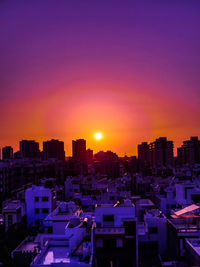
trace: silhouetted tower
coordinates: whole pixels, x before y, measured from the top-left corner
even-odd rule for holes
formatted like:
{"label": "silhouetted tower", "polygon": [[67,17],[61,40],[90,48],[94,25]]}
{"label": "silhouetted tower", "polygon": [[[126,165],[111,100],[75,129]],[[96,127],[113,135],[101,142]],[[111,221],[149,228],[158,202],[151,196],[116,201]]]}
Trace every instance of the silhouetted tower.
{"label": "silhouetted tower", "polygon": [[185,164],[194,165],[192,164],[200,163],[200,140],[198,140],[198,137],[191,137],[190,140],[188,140],[184,141],[182,146],[177,149],[177,158],[178,164],[182,165]]}
{"label": "silhouetted tower", "polygon": [[93,150],[89,149],[87,149],[86,152],[86,158],[88,163],[91,163],[93,160]]}
{"label": "silhouetted tower", "polygon": [[39,157],[40,153],[39,148],[39,143],[34,141],[35,140],[23,140],[21,141],[20,142],[20,153],[22,158],[34,158]]}
{"label": "silhouetted tower", "polygon": [[8,159],[12,159],[13,157],[13,148],[10,146],[5,146],[7,147],[3,147],[2,150],[2,158],[3,160]]}
{"label": "silhouetted tower", "polygon": [[43,142],[43,153],[44,159],[50,159],[65,160],[65,158],[64,143],[65,142],[53,139],[48,141]]}
{"label": "silhouetted tower", "polygon": [[148,163],[149,161],[149,144],[146,142],[144,142],[138,145],[138,159],[145,163]]}
{"label": "silhouetted tower", "polygon": [[76,139],[78,140],[73,140],[72,143],[72,154],[73,158],[82,162],[85,162],[86,160],[86,140],[82,139]]}
{"label": "silhouetted tower", "polygon": [[154,142],[150,143],[149,147],[150,155],[150,163],[152,167],[164,167],[162,166],[168,167],[172,167],[173,165],[174,160],[173,153],[173,141],[168,141],[166,137],[161,137],[157,139]]}

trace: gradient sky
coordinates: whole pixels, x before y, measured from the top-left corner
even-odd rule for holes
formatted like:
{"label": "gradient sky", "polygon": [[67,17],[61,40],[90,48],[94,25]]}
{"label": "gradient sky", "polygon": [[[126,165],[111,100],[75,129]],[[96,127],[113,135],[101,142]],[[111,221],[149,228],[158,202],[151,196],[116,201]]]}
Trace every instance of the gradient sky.
{"label": "gradient sky", "polygon": [[[146,141],[151,141],[160,136],[166,136],[174,141],[176,147],[192,135],[200,135],[200,0],[150,0],[146,1],[112,0],[27,0],[0,0],[0,106],[1,110],[0,121],[0,146],[11,145],[17,150],[19,139],[34,139],[41,142],[50,138],[57,138],[64,141],[67,155],[71,155],[71,139],[85,138],[88,146],[96,151],[109,149],[121,155],[132,155],[136,153],[136,147],[139,142]],[[104,139],[98,142],[93,139],[93,133],[100,130],[104,135]]]}

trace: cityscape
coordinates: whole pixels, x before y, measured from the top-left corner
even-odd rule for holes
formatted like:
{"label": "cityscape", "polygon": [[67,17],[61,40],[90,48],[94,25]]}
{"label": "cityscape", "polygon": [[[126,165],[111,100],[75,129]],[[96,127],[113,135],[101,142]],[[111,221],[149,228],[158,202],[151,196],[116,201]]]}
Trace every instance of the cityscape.
{"label": "cityscape", "polygon": [[[0,217],[1,241],[0,246],[1,256],[0,260],[4,266],[109,266],[199,266],[200,259],[200,141],[197,136],[192,136],[177,149],[177,156],[174,156],[174,148],[173,141],[163,137],[158,137],[153,143],[143,142],[137,145],[137,156],[126,156],[120,157],[112,151],[100,151],[94,154],[92,149],[88,148],[84,139],[72,140],[72,156],[65,158],[64,141],[54,139],[43,142],[43,150],[39,151],[39,143],[33,140],[21,140],[19,144],[19,150],[14,153],[11,146],[2,147],[2,158],[0,164],[0,172],[1,212]],[[102,135],[98,133],[94,138],[101,139]]]}
{"label": "cityscape", "polygon": [[200,0],[18,0],[0,0],[0,267],[200,267],[200,14]]}

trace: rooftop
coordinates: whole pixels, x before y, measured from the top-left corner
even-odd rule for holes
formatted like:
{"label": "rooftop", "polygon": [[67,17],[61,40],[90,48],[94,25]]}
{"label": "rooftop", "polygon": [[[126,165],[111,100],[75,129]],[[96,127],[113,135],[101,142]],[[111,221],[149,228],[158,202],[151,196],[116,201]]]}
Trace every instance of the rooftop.
{"label": "rooftop", "polygon": [[32,237],[28,237],[24,239],[12,253],[12,254],[16,252],[32,252],[37,251],[38,253],[39,247],[39,242],[35,242],[34,238]]}
{"label": "rooftop", "polygon": [[190,247],[192,247],[195,252],[200,256],[200,238],[196,239],[186,239],[186,241]]}
{"label": "rooftop", "polygon": [[19,200],[12,200],[8,202],[3,208],[3,210],[4,212],[9,210],[10,212],[11,210],[15,211],[20,208],[22,207],[22,202]]}
{"label": "rooftop", "polygon": [[45,244],[40,253],[36,257],[30,266],[38,266],[49,265],[57,263],[63,263],[67,264],[72,263],[78,264],[81,267],[80,263],[90,264],[92,256],[91,253],[91,245],[89,241],[85,241],[86,232],[84,228],[74,229],[66,229],[65,235],[47,235],[40,238],[42,243],[46,240]]}
{"label": "rooftop", "polygon": [[48,265],[52,263],[57,263],[61,262],[66,263],[70,263],[69,251],[68,247],[62,246],[53,247],[49,247],[46,252],[44,256],[41,258],[41,262],[44,265]]}
{"label": "rooftop", "polygon": [[150,209],[152,210],[148,210],[145,215],[147,217],[154,217],[165,218],[165,217],[162,212],[158,209]]}
{"label": "rooftop", "polygon": [[80,216],[81,212],[81,210],[76,206],[74,202],[60,202],[59,206],[45,218],[45,221],[61,221],[66,220],[66,222],[70,220],[72,216]]}
{"label": "rooftop", "polygon": [[178,216],[185,214],[189,212],[192,212],[198,209],[200,209],[200,207],[194,204],[189,206],[188,206],[174,213],[177,217]]}

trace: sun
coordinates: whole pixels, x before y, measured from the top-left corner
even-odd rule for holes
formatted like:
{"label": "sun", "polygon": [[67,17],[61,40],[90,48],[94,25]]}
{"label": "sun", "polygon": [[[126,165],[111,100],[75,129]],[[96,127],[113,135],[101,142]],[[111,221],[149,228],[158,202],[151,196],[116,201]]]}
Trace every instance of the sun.
{"label": "sun", "polygon": [[103,137],[102,133],[98,132],[97,132],[94,134],[94,138],[97,140],[101,140]]}

